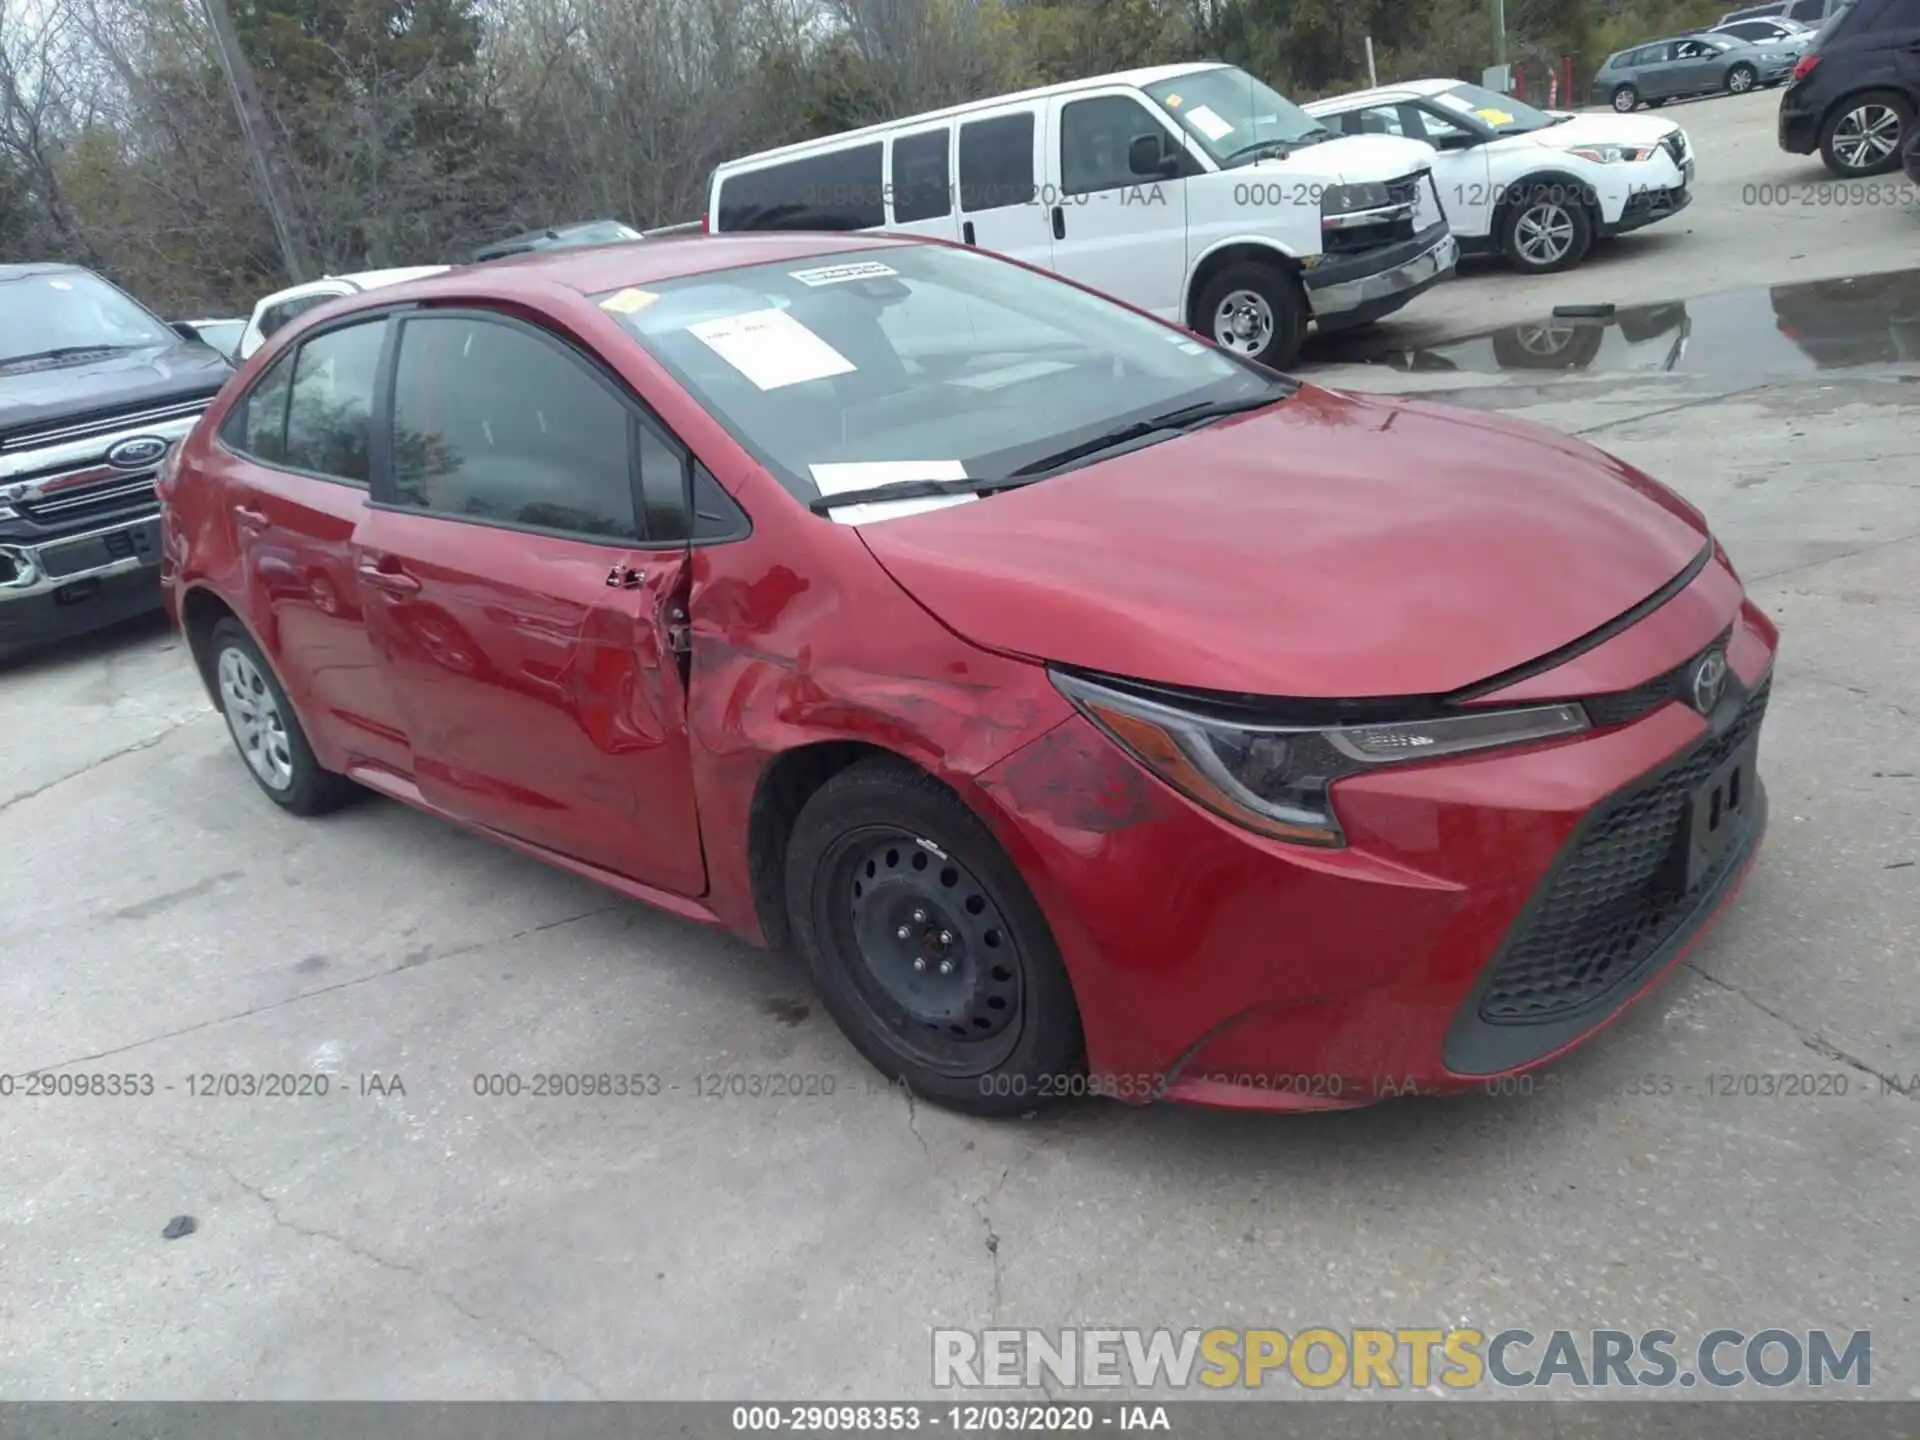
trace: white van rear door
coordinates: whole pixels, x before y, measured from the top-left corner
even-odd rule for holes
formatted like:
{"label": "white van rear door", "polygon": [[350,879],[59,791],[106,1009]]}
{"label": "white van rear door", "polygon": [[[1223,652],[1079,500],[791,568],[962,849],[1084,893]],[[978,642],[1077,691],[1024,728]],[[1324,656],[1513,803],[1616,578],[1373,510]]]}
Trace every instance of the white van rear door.
{"label": "white van rear door", "polygon": [[963,120],[958,127],[957,158],[960,237],[964,242],[1038,266],[1051,267],[1052,238],[1039,180],[1046,172],[1043,158],[1044,116],[1042,105],[1031,103],[997,110]]}

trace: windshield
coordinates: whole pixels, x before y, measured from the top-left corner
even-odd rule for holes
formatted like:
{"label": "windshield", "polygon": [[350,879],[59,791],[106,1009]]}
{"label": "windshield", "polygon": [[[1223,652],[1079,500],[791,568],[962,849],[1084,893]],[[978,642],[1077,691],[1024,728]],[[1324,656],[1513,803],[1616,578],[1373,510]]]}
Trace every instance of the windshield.
{"label": "windshield", "polygon": [[801,501],[895,482],[1001,480],[1111,431],[1191,405],[1255,403],[1292,393],[1293,383],[1202,344],[1191,336],[1053,279],[970,250],[903,246],[864,249],[702,275],[609,293],[598,299],[697,400]]}
{"label": "windshield", "polygon": [[1500,136],[1527,133],[1560,123],[1555,117],[1514,98],[1476,85],[1462,83],[1437,93],[1432,98],[1440,107],[1465,117],[1478,126]]}
{"label": "windshield", "polygon": [[1232,66],[1196,72],[1143,88],[1219,164],[1249,163],[1267,146],[1309,144],[1332,137],[1332,132],[1303,110],[1248,73]]}
{"label": "windshield", "polygon": [[0,280],[0,365],[69,352],[125,349],[178,343],[178,335],[116,288],[86,271],[53,271]]}

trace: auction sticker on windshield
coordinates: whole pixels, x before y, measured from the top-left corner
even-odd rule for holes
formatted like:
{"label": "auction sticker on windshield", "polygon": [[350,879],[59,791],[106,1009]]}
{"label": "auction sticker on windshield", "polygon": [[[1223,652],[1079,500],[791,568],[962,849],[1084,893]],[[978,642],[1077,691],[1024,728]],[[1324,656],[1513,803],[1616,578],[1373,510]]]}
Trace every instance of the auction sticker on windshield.
{"label": "auction sticker on windshield", "polygon": [[600,302],[603,309],[623,314],[633,314],[656,302],[659,297],[655,293],[633,288],[628,288],[619,291]]}
{"label": "auction sticker on windshield", "polygon": [[854,372],[856,367],[823,339],[783,310],[770,308],[687,325],[687,331],[708,346],[763,391]]}
{"label": "auction sticker on windshield", "polygon": [[854,262],[789,272],[791,278],[803,284],[813,287],[872,278],[894,277],[899,273],[890,266],[877,262]]}
{"label": "auction sticker on windshield", "polygon": [[1208,139],[1219,141],[1233,132],[1234,127],[1223,119],[1208,106],[1199,105],[1187,112],[1191,121]]}

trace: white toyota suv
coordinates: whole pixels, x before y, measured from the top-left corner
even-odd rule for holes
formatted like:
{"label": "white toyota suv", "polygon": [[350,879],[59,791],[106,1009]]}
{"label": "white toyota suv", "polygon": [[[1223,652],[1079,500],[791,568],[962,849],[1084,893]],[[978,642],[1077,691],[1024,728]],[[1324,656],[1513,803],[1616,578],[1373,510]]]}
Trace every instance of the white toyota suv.
{"label": "white toyota suv", "polygon": [[1314,101],[1304,108],[1316,119],[1348,136],[1380,135],[1420,140],[1434,147],[1433,170],[1453,233],[1466,253],[1498,253],[1522,273],[1545,273],[1570,268],[1586,256],[1592,243],[1675,215],[1690,202],[1696,163],[1686,133],[1672,121],[1634,114],[1549,112],[1475,85],[1447,79],[1426,79]]}
{"label": "white toyota suv", "polygon": [[1214,63],[1138,70],[1057,85],[920,115],[726,162],[713,175],[705,227],[711,231],[884,229],[977,245],[1103,291],[1272,366],[1291,363],[1311,322],[1324,331],[1354,328],[1392,312],[1454,271],[1458,255],[1432,176],[1435,152],[1419,141],[1393,137],[1344,138],[1243,70]]}
{"label": "white toyota suv", "polygon": [[234,354],[236,362],[245,360],[260,348],[267,337],[302,313],[337,298],[374,288],[423,278],[444,272],[451,267],[443,265],[397,268],[326,277],[277,291],[261,299],[254,307]]}

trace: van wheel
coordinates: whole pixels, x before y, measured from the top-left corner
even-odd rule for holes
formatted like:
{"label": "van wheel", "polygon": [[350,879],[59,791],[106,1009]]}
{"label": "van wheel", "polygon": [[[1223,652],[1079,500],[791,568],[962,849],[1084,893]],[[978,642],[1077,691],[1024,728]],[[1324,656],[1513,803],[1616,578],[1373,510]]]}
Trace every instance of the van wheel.
{"label": "van wheel", "polygon": [[1857,96],[1835,107],[1822,126],[1820,146],[1822,159],[1831,172],[1850,179],[1889,172],[1900,164],[1899,140],[1913,117],[1913,109],[1905,97],[1890,91],[1876,91]]}
{"label": "van wheel", "polygon": [[1283,368],[1296,360],[1304,340],[1310,313],[1298,277],[1280,266],[1248,262],[1227,266],[1209,280],[1197,301],[1195,329],[1212,340],[1216,345],[1275,369]]}
{"label": "van wheel", "polygon": [[1570,268],[1584,258],[1591,245],[1593,229],[1589,213],[1580,195],[1567,193],[1571,187],[1558,184],[1544,184],[1518,189],[1517,195],[1509,199],[1501,217],[1498,230],[1502,252],[1514,269],[1531,274],[1552,273]]}
{"label": "van wheel", "polygon": [[944,1107],[984,1116],[1027,1113],[1068,1092],[1084,1068],[1080,1020],[1067,973],[1044,917],[1016,867],[977,817],[938,781],[902,762],[877,758],[839,772],[808,800],[796,821],[788,847],[786,894],[796,945],[807,962],[824,1005],[856,1048],[891,1081]]}
{"label": "van wheel", "polygon": [[208,637],[212,668],[220,706],[238,751],[254,781],[273,802],[294,814],[312,816],[337,808],[359,792],[353,782],[320,766],[275,674],[248,632],[234,619],[222,619]]}
{"label": "van wheel", "polygon": [[1633,85],[1625,84],[1616,87],[1609,100],[1615,112],[1627,113],[1636,109],[1640,103],[1640,94]]}

